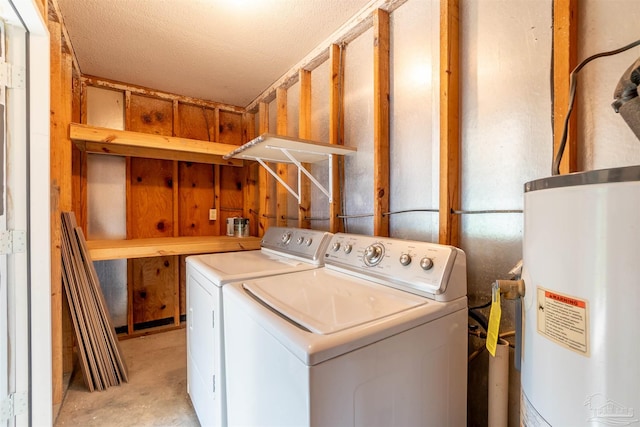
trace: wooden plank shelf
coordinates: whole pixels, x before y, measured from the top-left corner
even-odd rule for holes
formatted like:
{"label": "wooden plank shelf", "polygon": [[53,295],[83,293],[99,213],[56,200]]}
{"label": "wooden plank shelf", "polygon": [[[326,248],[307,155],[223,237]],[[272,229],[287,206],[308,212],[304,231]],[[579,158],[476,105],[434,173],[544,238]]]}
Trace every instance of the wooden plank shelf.
{"label": "wooden plank shelf", "polygon": [[260,249],[261,238],[255,237],[206,236],[205,236],[183,237],[151,238],[122,240],[93,240],[87,242],[92,261],[151,257],[174,255],[185,255],[205,253],[240,251]]}
{"label": "wooden plank shelf", "polygon": [[92,153],[169,160],[175,160],[200,163],[205,163],[235,166],[243,166],[243,159],[223,159],[223,156],[237,148],[235,145],[183,138],[104,128],[75,123],[71,123],[69,127],[69,137],[80,150]]}

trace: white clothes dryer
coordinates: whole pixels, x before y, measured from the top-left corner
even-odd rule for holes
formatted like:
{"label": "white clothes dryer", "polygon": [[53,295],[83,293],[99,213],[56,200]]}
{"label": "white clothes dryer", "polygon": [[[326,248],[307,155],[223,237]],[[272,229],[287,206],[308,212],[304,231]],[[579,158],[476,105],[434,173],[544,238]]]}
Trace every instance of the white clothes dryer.
{"label": "white clothes dryer", "polygon": [[227,382],[227,413],[229,426],[466,426],[467,337],[466,259],[464,252],[454,247],[420,242],[339,233],[334,235],[327,251],[323,268],[284,275],[239,281],[223,288],[225,304],[224,317]]}
{"label": "white clothes dryer", "polygon": [[239,280],[320,268],[323,263],[323,257],[332,234],[322,231],[292,228],[271,227],[266,232],[261,242],[261,249],[243,252],[232,252],[190,256],[186,258],[187,316],[187,389],[199,420],[202,426],[226,426],[224,366],[223,309],[222,288],[225,284]]}

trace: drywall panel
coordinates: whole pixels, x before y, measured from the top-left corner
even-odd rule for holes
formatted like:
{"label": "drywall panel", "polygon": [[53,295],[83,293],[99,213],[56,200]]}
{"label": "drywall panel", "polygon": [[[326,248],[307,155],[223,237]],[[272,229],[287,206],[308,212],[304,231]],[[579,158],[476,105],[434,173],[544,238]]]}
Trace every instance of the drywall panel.
{"label": "drywall panel", "polygon": [[[460,59],[461,81],[461,176],[462,210],[474,212],[485,210],[517,210],[523,208],[523,185],[527,181],[549,175],[552,155],[550,64],[552,40],[552,1],[506,0],[460,2],[461,54]],[[489,301],[491,283],[497,279],[508,278],[508,271],[522,256],[522,213],[467,213],[462,215],[461,246],[467,255],[469,305]],[[486,366],[473,361],[469,366],[469,425],[486,425],[487,410],[486,389]],[[513,304],[504,302],[501,333],[512,329],[514,322]],[[518,398],[510,400],[510,425],[517,425]],[[476,346],[483,345],[472,340]]]}
{"label": "drywall panel", "polygon": [[399,238],[429,241],[438,241],[439,153],[439,1],[410,0],[391,14],[391,90],[390,163],[390,211],[395,212],[420,209],[435,209],[435,212],[409,212],[394,214],[390,217],[391,236]]}
{"label": "drywall panel", "polygon": [[88,239],[126,239],[126,165],[123,157],[92,154],[87,154],[87,183]]}
{"label": "drywall panel", "polygon": [[89,86],[87,88],[87,124],[94,126],[109,128],[113,129],[124,130],[124,99],[122,91],[118,91]]}
{"label": "drywall panel", "polygon": [[[329,124],[330,82],[331,78],[330,71],[330,61],[326,61],[312,71],[311,76],[311,140],[327,143],[330,143],[329,128]],[[311,225],[313,229],[329,230],[329,206],[328,199],[317,187],[312,185],[311,190]],[[314,177],[327,189],[329,185],[328,161],[322,161],[311,166],[311,171]]]}
{"label": "drywall panel", "polygon": [[[117,239],[126,237],[126,170],[125,159],[121,157],[87,154],[87,193],[88,239]],[[95,126],[124,130],[124,109],[122,92],[92,87],[87,87],[87,124]]]}
{"label": "drywall panel", "polygon": [[345,140],[343,144],[357,148],[357,154],[345,157],[345,172],[344,187],[345,207],[344,212],[345,216],[364,215],[370,215],[359,218],[351,217],[345,221],[345,231],[349,232],[369,235],[373,235],[373,163],[374,159],[373,144],[373,30],[369,29],[346,47],[345,62],[344,106],[345,112]]}
{"label": "drywall panel", "polygon": [[[87,154],[87,225],[88,239],[126,239],[126,163],[123,157]],[[109,312],[116,327],[127,325],[127,267],[126,260],[95,261],[95,266]],[[87,91],[87,124],[97,126],[122,130],[124,126],[124,105],[122,92],[88,86]]]}
{"label": "drywall panel", "polygon": [[[619,114],[615,113],[611,106],[614,91],[621,76],[634,61],[640,57],[640,47],[636,47],[631,50],[614,56],[600,58],[586,65],[578,75],[577,98],[578,138],[580,145],[578,152],[578,170],[591,170],[640,164],[640,143]],[[578,61],[600,52],[613,50],[628,44],[640,38],[638,27],[640,20],[640,9],[636,0],[584,0],[579,2],[578,37]]]}

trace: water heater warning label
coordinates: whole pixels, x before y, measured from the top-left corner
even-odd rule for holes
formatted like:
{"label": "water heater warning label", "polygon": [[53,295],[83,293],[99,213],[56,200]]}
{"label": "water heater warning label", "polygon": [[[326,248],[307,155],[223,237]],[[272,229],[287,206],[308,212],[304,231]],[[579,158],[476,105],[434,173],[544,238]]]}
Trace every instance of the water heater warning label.
{"label": "water heater warning label", "polygon": [[589,356],[588,327],[588,306],[586,300],[562,294],[539,287],[537,291],[537,330],[542,335],[562,346],[585,356]]}

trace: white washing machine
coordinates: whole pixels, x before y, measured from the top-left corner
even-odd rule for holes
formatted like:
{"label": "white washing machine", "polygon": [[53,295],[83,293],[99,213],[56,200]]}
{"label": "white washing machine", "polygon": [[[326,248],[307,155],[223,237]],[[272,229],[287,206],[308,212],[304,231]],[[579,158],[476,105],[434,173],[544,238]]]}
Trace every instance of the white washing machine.
{"label": "white washing machine", "polygon": [[464,252],[454,247],[428,243],[339,233],[333,236],[326,254],[324,268],[284,275],[239,281],[223,288],[225,307],[224,314],[228,424],[234,426],[466,426],[467,336],[466,261]]}
{"label": "white washing machine", "polygon": [[331,237],[331,233],[314,230],[272,227],[266,231],[261,243],[261,250],[209,254],[186,257],[187,295],[187,389],[199,420],[202,426],[226,426],[224,367],[223,310],[222,286],[228,283],[248,278],[281,274],[318,268],[323,264],[323,257]]}

